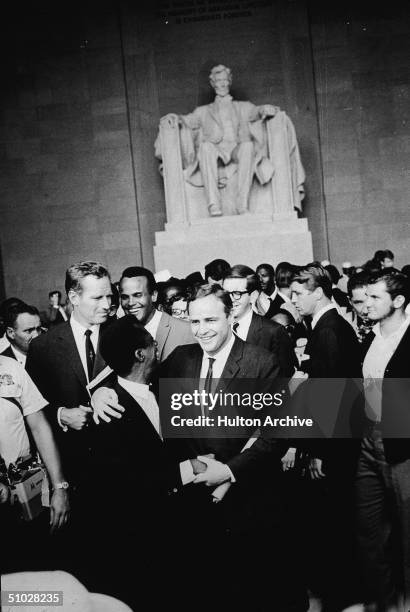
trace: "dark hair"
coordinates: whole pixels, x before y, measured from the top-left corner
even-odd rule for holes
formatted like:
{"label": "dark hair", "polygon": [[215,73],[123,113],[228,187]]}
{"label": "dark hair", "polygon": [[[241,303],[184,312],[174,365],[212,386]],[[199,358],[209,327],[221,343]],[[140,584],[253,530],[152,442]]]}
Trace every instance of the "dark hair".
{"label": "dark hair", "polygon": [[360,272],[353,275],[348,279],[347,284],[347,292],[350,297],[352,297],[352,293],[354,289],[366,287],[368,282],[369,275],[365,272]]}
{"label": "dark hair", "polygon": [[137,266],[129,267],[124,270],[121,275],[120,284],[124,278],[145,277],[147,280],[147,288],[148,292],[152,295],[155,290],[157,289],[157,285],[153,273],[148,269],[143,267]]}
{"label": "dark hair", "polygon": [[16,305],[9,309],[5,317],[4,322],[5,327],[10,327],[14,328],[18,317],[21,314],[27,314],[35,316],[39,316],[39,312],[37,308],[33,306],[22,303]]}
{"label": "dark hair", "polygon": [[375,274],[371,275],[368,279],[368,285],[373,285],[379,282],[384,281],[386,285],[386,289],[393,301],[399,294],[405,297],[404,307],[410,302],[410,279],[404,273],[394,270],[384,269]]}
{"label": "dark hair", "polygon": [[332,282],[329,274],[326,270],[320,263],[316,261],[308,264],[302,267],[297,271],[292,280],[301,284],[305,284],[308,290],[312,292],[318,287],[321,287],[325,296],[330,300],[332,296]]}
{"label": "dark hair", "polygon": [[99,262],[91,261],[83,261],[72,265],[66,270],[65,288],[67,295],[70,290],[80,293],[82,290],[82,285],[81,283],[84,278],[88,276],[92,276],[99,279],[107,277],[110,278],[110,274],[105,266]]}
{"label": "dark hair", "polygon": [[387,248],[384,252],[383,251],[384,255],[383,259],[388,258],[392,260],[394,259],[394,255],[392,251],[388,249]]}
{"label": "dark hair", "polygon": [[282,288],[286,288],[290,287],[291,282],[295,272],[295,266],[287,262],[281,262],[276,266],[275,281],[276,285],[279,289]]}
{"label": "dark hair", "polygon": [[138,321],[133,315],[126,315],[112,323],[101,337],[100,346],[101,355],[107,364],[120,376],[125,376],[130,373],[135,362],[135,350],[149,347],[154,341],[152,337]]}
{"label": "dark hair", "polygon": [[50,299],[53,295],[58,294],[59,300],[60,300],[62,295],[60,291],[58,290],[54,290],[49,292],[48,296]]}
{"label": "dark hair", "polygon": [[337,285],[338,281],[340,280],[341,276],[335,265],[330,264],[326,266],[325,265],[325,270],[328,272],[330,277],[333,284]]}
{"label": "dark hair", "polygon": [[120,301],[119,298],[119,292],[117,287],[116,284],[112,283],[111,284],[111,293],[112,291],[111,300],[111,307],[113,306],[117,308],[118,309]]}
{"label": "dark hair", "polygon": [[19,305],[23,305],[24,304],[23,300],[20,299],[15,297],[11,297],[6,299],[1,303],[0,308],[0,319],[5,319],[9,310]]}
{"label": "dark hair", "polygon": [[365,271],[370,275],[374,274],[380,271],[381,269],[381,264],[379,260],[375,258],[374,259],[368,260],[363,266],[364,271]]}
{"label": "dark hair", "polygon": [[259,264],[256,269],[256,273],[258,273],[260,269],[265,268],[271,275],[274,279],[275,274],[275,270],[273,266],[271,264],[265,263],[261,263],[263,264]]}
{"label": "dark hair", "polygon": [[384,258],[384,251],[382,250],[377,250],[374,254],[373,259],[376,261],[380,263]]}
{"label": "dark hair", "polygon": [[241,264],[238,264],[229,269],[223,280],[239,278],[240,279],[246,279],[247,283],[246,288],[249,293],[251,293],[256,290],[260,291],[260,284],[259,279],[255,271],[249,267]]}
{"label": "dark hair", "polygon": [[210,276],[213,280],[221,280],[230,269],[230,264],[226,260],[220,259],[216,259],[208,263],[205,267],[205,280],[207,283]]}
{"label": "dark hair", "polygon": [[204,284],[200,286],[193,289],[192,293],[187,300],[188,304],[187,308],[189,313],[189,307],[192,302],[198,299],[204,298],[210,295],[213,295],[223,303],[224,309],[226,316],[230,316],[232,309],[232,301],[230,296],[228,292],[223,289],[220,285],[215,283],[216,284]]}

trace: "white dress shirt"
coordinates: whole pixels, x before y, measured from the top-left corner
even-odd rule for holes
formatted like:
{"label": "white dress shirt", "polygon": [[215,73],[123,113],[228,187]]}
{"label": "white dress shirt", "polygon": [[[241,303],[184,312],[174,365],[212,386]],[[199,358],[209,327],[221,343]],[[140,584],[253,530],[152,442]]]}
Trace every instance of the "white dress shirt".
{"label": "white dress shirt", "polygon": [[141,407],[152,424],[158,435],[162,438],[160,426],[159,409],[155,396],[150,390],[148,385],[128,380],[118,376],[118,382],[133,398]]}
{"label": "white dress shirt", "polygon": [[23,353],[16,347],[11,344],[10,345],[11,349],[17,361],[18,361],[24,368],[26,363],[27,357],[27,355]]}
{"label": "white dress shirt", "polygon": [[370,346],[363,363],[363,373],[366,404],[366,415],[373,421],[380,422],[382,410],[382,384],[385,371],[387,365],[397,348],[410,323],[410,316],[407,316],[401,326],[395,331],[387,336],[382,336],[379,322],[372,328],[375,336]]}
{"label": "white dress shirt", "polygon": [[321,308],[312,318],[311,326],[312,330],[313,330],[320,318],[327,312],[334,309],[337,310],[335,304],[331,303]]}
{"label": "white dress shirt", "polygon": [[[88,328],[84,326],[75,319],[74,312],[70,319],[70,323],[73,333],[75,342],[81,361],[88,382],[90,382],[88,378],[88,373],[86,353],[85,344],[86,338],[85,333]],[[97,353],[98,340],[99,336],[100,326],[98,325],[94,325],[89,328],[92,332],[90,337],[95,353]]]}
{"label": "white dress shirt", "polygon": [[150,320],[145,326],[145,328],[151,335],[155,340],[157,338],[156,337],[159,325],[162,315],[161,311],[155,310],[153,317]]}
{"label": "white dress shirt", "polygon": [[244,316],[239,319],[235,319],[234,326],[236,322],[239,324],[236,328],[234,332],[238,337],[245,341],[247,337],[251,323],[253,313],[252,308],[249,308],[247,312]]}

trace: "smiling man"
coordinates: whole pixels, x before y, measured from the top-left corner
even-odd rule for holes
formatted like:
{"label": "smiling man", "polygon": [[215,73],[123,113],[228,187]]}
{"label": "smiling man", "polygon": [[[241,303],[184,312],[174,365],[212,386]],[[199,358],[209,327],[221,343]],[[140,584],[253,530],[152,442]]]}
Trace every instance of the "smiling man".
{"label": "smiling man", "polygon": [[156,309],[156,304],[158,295],[156,283],[153,273],[146,268],[134,266],[124,270],[120,280],[120,295],[121,305],[125,313],[134,316],[145,328],[157,342],[158,353],[160,361],[164,360],[177,346],[192,343],[193,339],[190,327],[186,321],[180,320]]}
{"label": "smiling man", "polygon": [[[170,440],[174,445],[177,458],[194,457],[210,454],[216,458],[207,460],[208,468],[196,482],[183,488],[173,499],[177,507],[174,514],[181,518],[180,536],[187,560],[183,566],[187,585],[193,585],[193,605],[202,610],[268,610],[271,606],[271,589],[261,589],[255,592],[255,584],[264,584],[274,580],[275,602],[281,611],[293,610],[302,612],[308,607],[294,575],[291,588],[287,571],[286,554],[295,549],[283,541],[282,534],[288,532],[283,527],[285,518],[281,485],[281,459],[288,447],[287,441],[259,439],[249,448],[242,451],[247,438],[233,438],[228,426],[205,439],[193,436],[191,438]],[[233,393],[244,389],[243,379],[252,379],[248,382],[255,388],[255,379],[259,380],[257,390],[276,388],[279,366],[276,356],[263,348],[246,343],[232,332],[234,320],[231,295],[217,284],[207,284],[198,288],[189,302],[189,314],[192,331],[196,344],[178,347],[161,366],[162,378],[181,379],[182,389],[192,391],[209,387],[215,393],[221,388]],[[215,578],[209,588],[197,593],[196,566],[188,560],[201,558],[201,567],[210,567]],[[276,552],[267,563],[237,564],[238,556],[245,559],[262,557],[259,542],[266,548],[274,547]],[[212,487],[227,481],[233,483],[225,496],[217,505],[212,502]],[[223,408],[215,406],[214,415]],[[249,436],[254,433],[252,427]]]}

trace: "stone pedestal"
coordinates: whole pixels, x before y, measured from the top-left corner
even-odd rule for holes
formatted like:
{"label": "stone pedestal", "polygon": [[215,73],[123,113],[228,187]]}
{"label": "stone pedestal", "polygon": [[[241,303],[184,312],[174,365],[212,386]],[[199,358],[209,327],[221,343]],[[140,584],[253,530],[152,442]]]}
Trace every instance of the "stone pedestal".
{"label": "stone pedestal", "polygon": [[197,270],[203,273],[204,266],[212,260],[218,258],[226,259],[230,264],[245,264],[255,268],[258,264],[266,262],[275,266],[281,261],[288,261],[294,264],[304,264],[313,260],[312,241],[306,219],[298,219],[295,213],[283,215],[265,216],[254,214],[249,214],[200,219],[186,223],[167,223],[163,232],[156,232],[156,244],[154,248],[154,254],[156,271],[167,268],[175,277],[183,277]]}

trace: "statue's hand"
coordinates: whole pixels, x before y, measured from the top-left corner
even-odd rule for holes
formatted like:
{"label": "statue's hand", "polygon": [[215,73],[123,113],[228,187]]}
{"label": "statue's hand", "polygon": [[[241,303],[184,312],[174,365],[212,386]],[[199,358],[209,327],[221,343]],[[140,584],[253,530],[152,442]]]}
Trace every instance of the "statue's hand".
{"label": "statue's hand", "polygon": [[166,125],[171,128],[177,128],[180,123],[180,119],[178,115],[174,113],[170,113],[161,118],[161,123]]}
{"label": "statue's hand", "polygon": [[268,104],[261,106],[260,108],[261,118],[263,120],[269,117],[270,118],[275,116],[280,110],[280,108],[276,106]]}

